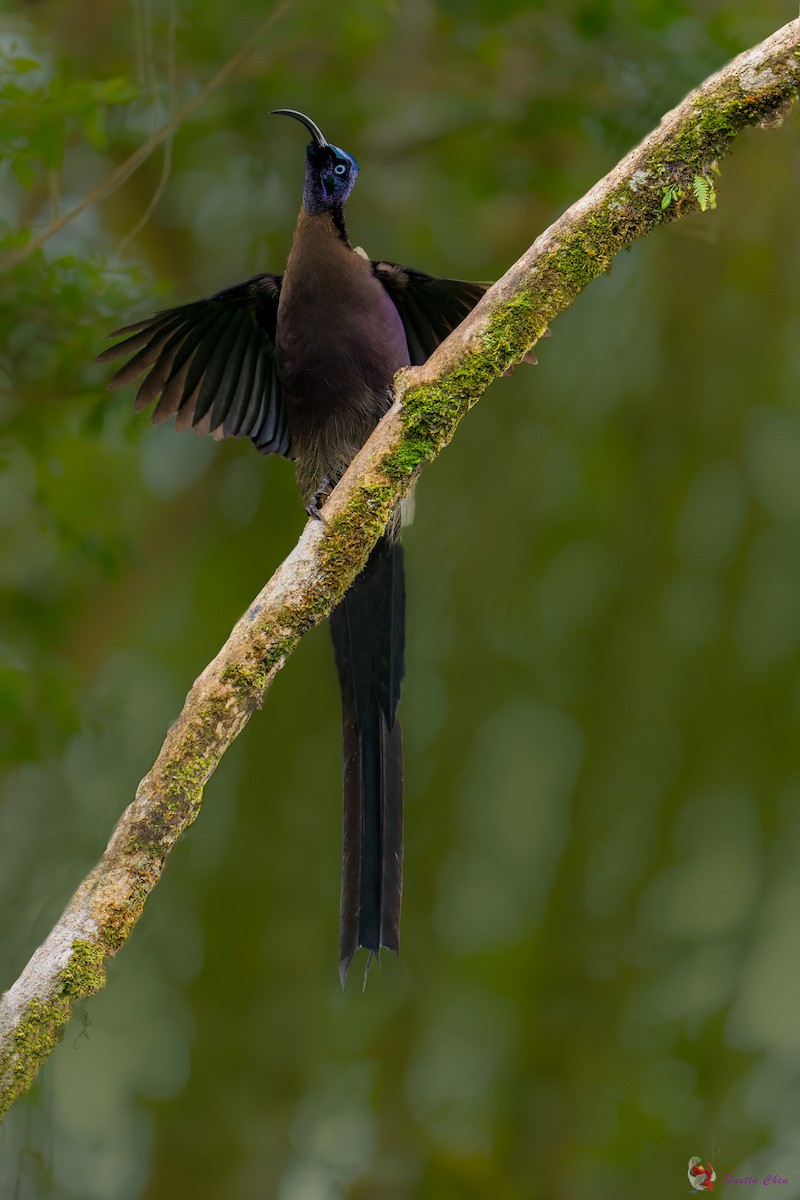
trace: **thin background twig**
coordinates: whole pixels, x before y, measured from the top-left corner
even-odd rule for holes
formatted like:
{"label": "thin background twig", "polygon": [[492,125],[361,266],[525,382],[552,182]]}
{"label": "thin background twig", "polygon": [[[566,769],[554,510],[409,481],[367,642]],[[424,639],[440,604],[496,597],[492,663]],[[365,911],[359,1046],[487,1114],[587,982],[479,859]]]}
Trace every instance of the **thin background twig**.
{"label": "thin background twig", "polygon": [[64,213],[28,242],[5,255],[0,261],[0,271],[7,271],[26,259],[37,249],[87,209],[110,195],[136,171],[162,142],[171,137],[184,121],[196,111],[214,91],[224,83],[264,37],[291,7],[292,0],[283,1],[254,33],[195,96],[188,101],[159,129],[141,146],[84,197],[76,206]]}

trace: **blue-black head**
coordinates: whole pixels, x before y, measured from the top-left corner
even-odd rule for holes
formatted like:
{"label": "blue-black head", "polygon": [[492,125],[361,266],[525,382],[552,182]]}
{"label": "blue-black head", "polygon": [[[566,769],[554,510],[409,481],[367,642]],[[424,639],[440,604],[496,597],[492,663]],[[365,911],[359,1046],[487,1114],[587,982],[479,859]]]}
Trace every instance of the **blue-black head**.
{"label": "blue-black head", "polygon": [[355,158],[327,142],[317,125],[309,118],[297,110],[271,110],[274,115],[287,115],[301,122],[309,131],[313,139],[306,150],[306,174],[303,198],[304,207],[309,214],[316,214],[327,212],[340,213],[355,183],[359,168]]}

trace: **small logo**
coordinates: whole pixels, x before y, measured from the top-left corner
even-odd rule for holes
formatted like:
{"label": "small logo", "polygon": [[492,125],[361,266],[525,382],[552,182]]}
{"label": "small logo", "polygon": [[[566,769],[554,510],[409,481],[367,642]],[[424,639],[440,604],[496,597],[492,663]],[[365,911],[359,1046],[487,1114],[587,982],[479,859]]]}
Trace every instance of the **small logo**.
{"label": "small logo", "polygon": [[688,1165],[688,1179],[694,1192],[705,1192],[714,1190],[714,1182],[716,1178],[716,1174],[710,1162],[704,1165],[700,1158],[695,1156],[690,1159]]}

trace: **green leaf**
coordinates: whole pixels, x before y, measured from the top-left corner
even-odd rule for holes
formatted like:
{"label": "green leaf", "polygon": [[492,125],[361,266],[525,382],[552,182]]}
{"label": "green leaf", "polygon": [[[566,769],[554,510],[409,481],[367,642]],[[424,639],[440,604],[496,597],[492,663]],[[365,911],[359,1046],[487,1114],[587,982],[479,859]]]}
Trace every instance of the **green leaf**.
{"label": "green leaf", "polygon": [[17,156],[12,159],[12,171],[18,183],[25,188],[30,188],[35,184],[38,178],[38,173],[32,163],[27,157]]}
{"label": "green leaf", "polygon": [[20,56],[9,60],[12,70],[18,74],[23,74],[32,71],[40,69],[41,64],[34,59]]}
{"label": "green leaf", "polygon": [[695,176],[693,180],[693,191],[702,212],[704,212],[708,206],[708,186],[704,178],[700,176]]}
{"label": "green leaf", "polygon": [[700,208],[704,213],[707,209],[716,207],[716,195],[712,180],[708,175],[696,175],[693,180],[693,191]]}
{"label": "green leaf", "polygon": [[59,170],[62,164],[65,136],[64,122],[59,115],[41,126],[36,132],[35,142],[32,142],[32,147],[49,168]]}
{"label": "green leaf", "polygon": [[95,96],[96,101],[110,104],[122,104],[127,103],[136,98],[139,89],[125,76],[116,76],[98,85],[98,92]]}

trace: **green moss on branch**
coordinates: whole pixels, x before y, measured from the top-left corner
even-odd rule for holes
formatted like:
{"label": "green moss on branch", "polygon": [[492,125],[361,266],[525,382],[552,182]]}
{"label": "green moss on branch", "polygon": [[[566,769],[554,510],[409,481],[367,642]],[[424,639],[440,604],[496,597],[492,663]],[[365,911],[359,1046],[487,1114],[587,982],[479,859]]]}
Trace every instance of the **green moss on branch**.
{"label": "green moss on branch", "polygon": [[35,997],[31,1000],[24,1015],[15,1027],[10,1047],[0,1060],[0,1120],[17,1098],[29,1089],[42,1064],[62,1039],[64,1028],[70,1019],[74,1003],[100,990],[105,985],[104,951],[87,941],[75,940],[68,960],[55,981],[54,993],[47,999]]}

